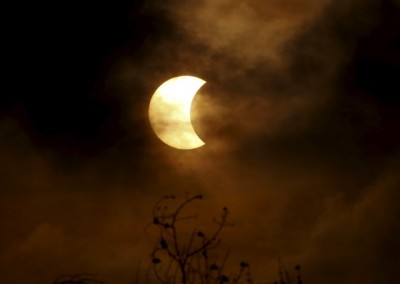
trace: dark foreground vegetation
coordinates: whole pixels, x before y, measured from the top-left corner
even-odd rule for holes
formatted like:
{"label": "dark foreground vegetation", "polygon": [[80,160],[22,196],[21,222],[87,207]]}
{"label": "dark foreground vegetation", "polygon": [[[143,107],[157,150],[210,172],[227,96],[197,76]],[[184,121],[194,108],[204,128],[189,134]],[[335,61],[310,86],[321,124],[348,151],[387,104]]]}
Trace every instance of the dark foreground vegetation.
{"label": "dark foreground vegetation", "polygon": [[[189,214],[187,209],[195,202],[203,199],[203,195],[188,196],[179,202],[174,195],[168,195],[160,199],[153,208],[151,225],[157,229],[157,238],[156,245],[150,253],[150,257],[145,275],[141,278],[139,268],[136,272],[136,284],[150,284],[154,283],[169,284],[235,284],[246,283],[251,284],[255,283],[266,284],[303,284],[300,265],[296,265],[294,275],[287,270],[281,261],[279,263],[278,280],[268,282],[257,280],[252,276],[250,263],[244,261],[239,262],[235,272],[227,271],[226,266],[229,255],[229,249],[222,250],[220,234],[225,227],[230,225],[228,221],[229,211],[226,207],[222,208],[220,216],[213,219],[214,229],[207,233],[203,230],[193,229],[189,232],[185,227],[188,221],[197,218],[198,214]],[[58,277],[52,284],[106,284],[89,274],[78,274]]]}

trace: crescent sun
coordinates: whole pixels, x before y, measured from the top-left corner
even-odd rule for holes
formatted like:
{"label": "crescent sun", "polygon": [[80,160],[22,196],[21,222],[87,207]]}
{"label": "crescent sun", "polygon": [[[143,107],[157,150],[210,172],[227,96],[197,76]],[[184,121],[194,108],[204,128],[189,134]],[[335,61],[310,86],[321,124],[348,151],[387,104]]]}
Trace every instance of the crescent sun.
{"label": "crescent sun", "polygon": [[193,99],[197,92],[206,82],[199,78],[191,76],[179,76],[171,79],[163,83],[154,93],[150,102],[149,109],[149,118],[151,126],[158,138],[168,145],[178,149],[193,149],[203,146],[205,143],[199,138],[194,129],[191,120],[191,106]]}

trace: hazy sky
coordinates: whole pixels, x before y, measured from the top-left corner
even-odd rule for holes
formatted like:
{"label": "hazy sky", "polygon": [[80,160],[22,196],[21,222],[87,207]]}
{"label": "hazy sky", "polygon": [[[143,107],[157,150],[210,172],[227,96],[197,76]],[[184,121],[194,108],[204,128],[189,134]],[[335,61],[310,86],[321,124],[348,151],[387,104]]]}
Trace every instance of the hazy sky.
{"label": "hazy sky", "polygon": [[[305,283],[346,284],[395,283],[400,269],[400,127],[400,2],[396,0],[284,0],[120,1],[102,4],[92,1],[17,8],[12,12],[6,39],[9,52],[2,54],[11,63],[6,66],[12,88],[0,96],[0,217],[2,228],[0,236],[0,271],[2,283],[51,283],[57,275],[84,272],[93,273],[108,283],[128,283],[133,279],[138,261],[145,263],[156,238],[144,228],[151,220],[152,205],[164,194],[204,194],[200,212],[218,215],[222,205],[231,210],[230,219],[236,226],[227,227],[222,237],[226,246],[232,249],[231,262],[249,261],[258,282],[276,280],[277,259],[281,257],[289,268],[301,263]],[[194,127],[206,145],[193,151],[176,150],[162,143],[151,130],[147,114],[150,97],[161,83],[177,75],[196,75],[207,82],[198,93],[192,105]]]}

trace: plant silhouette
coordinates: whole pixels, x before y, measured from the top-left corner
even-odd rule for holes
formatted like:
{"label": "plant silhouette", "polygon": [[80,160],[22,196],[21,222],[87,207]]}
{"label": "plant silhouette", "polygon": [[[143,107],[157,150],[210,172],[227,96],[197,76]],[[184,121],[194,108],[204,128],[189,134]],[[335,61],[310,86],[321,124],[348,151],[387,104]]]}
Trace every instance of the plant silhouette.
{"label": "plant silhouette", "polygon": [[193,230],[190,235],[185,241],[179,233],[178,229],[180,221],[196,217],[196,215],[188,216],[183,216],[183,210],[194,202],[203,199],[202,195],[196,195],[185,199],[174,208],[171,209],[164,205],[165,201],[175,199],[175,196],[171,195],[162,198],[156,203],[153,209],[153,220],[152,224],[158,228],[159,232],[159,239],[151,254],[151,270],[156,278],[161,283],[175,283],[179,281],[183,284],[194,283],[214,283],[218,281],[222,283],[230,281],[229,279],[223,272],[228,253],[227,251],[221,260],[211,253],[220,245],[221,241],[219,237],[222,230],[227,224],[227,219],[229,212],[227,208],[223,208],[219,218],[214,218],[213,221],[216,225],[215,229],[210,235],[200,230]]}
{"label": "plant silhouette", "polygon": [[[226,265],[229,255],[229,248],[222,253],[220,234],[224,228],[229,225],[228,221],[229,211],[226,207],[222,208],[220,216],[212,219],[215,229],[208,233],[203,230],[195,229],[188,233],[183,231],[183,221],[197,218],[198,214],[187,215],[185,210],[194,203],[203,199],[203,195],[186,196],[181,202],[173,195],[166,195],[156,202],[152,211],[152,221],[150,225],[157,229],[157,237],[156,244],[150,253],[150,259],[145,278],[141,281],[139,274],[139,264],[136,273],[136,284],[148,284],[156,282],[164,284],[237,284],[246,283],[251,284],[255,283],[272,284],[303,284],[300,265],[295,266],[297,276],[293,278],[280,259],[279,261],[278,280],[274,282],[255,281],[252,276],[249,263],[245,261],[238,262],[236,273],[227,273]],[[80,274],[60,276],[52,284],[104,284],[105,282],[98,280],[91,274]],[[175,206],[169,207],[170,201],[175,201]]]}
{"label": "plant silhouette", "polygon": [[[213,222],[215,226],[214,231],[207,234],[202,230],[194,229],[186,239],[178,228],[182,220],[187,220],[197,217],[197,214],[186,216],[184,210],[193,203],[203,199],[203,195],[188,196],[172,208],[167,207],[168,202],[177,198],[172,195],[167,195],[162,198],[154,205],[152,213],[152,225],[158,229],[159,235],[155,246],[151,252],[151,262],[148,269],[146,279],[146,283],[150,283],[152,279],[150,279],[152,274],[159,283],[166,284],[178,283],[185,284],[225,284],[254,283],[249,263],[244,261],[239,263],[237,272],[233,274],[227,273],[225,265],[229,255],[229,250],[226,250],[220,258],[221,250],[220,245],[222,241],[220,235],[223,229],[229,224],[227,221],[229,212],[226,207],[222,208],[222,212],[218,218],[213,218]],[[302,280],[300,274],[300,265],[296,266],[297,274],[296,281],[292,278],[280,260],[279,269],[279,280],[271,283],[282,284],[302,284]]]}
{"label": "plant silhouette", "polygon": [[53,283],[54,284],[103,284],[106,282],[100,281],[94,278],[94,275],[90,274],[82,273],[81,274],[67,275],[63,275],[58,277]]}

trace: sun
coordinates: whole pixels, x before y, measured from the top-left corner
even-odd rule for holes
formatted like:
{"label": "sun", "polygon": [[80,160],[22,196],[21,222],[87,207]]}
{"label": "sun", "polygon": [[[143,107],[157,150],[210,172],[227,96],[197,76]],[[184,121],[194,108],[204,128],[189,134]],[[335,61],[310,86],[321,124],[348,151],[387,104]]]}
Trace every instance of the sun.
{"label": "sun", "polygon": [[199,78],[191,76],[180,76],[171,79],[163,83],[155,92],[150,102],[149,109],[149,119],[154,132],[160,140],[172,147],[179,149],[195,149],[206,144],[199,138],[194,129],[191,120],[191,106],[193,99],[197,92],[206,82]]}

